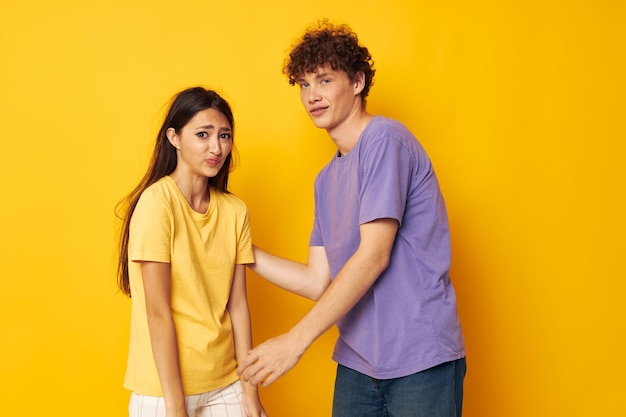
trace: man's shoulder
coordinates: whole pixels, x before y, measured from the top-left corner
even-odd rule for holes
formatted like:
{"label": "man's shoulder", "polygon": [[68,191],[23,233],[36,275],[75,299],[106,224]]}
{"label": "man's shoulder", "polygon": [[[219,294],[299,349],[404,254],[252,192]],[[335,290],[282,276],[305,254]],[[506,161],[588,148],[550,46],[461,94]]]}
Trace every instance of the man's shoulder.
{"label": "man's shoulder", "polygon": [[407,152],[414,153],[418,142],[415,136],[402,122],[388,117],[380,116],[376,116],[371,122],[361,138],[361,148],[370,150],[380,147],[388,148],[391,144],[405,149]]}
{"label": "man's shoulder", "polygon": [[373,118],[368,126],[370,132],[375,136],[383,135],[398,138],[404,138],[415,139],[414,136],[404,123],[396,119],[385,116],[379,115],[373,117]]}

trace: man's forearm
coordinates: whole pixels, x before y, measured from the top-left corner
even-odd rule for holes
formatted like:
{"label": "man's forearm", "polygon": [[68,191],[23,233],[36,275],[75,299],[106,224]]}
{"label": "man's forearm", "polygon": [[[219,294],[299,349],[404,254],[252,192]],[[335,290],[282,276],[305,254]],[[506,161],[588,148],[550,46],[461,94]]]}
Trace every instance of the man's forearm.
{"label": "man's forearm", "polygon": [[[319,298],[327,286],[330,281],[327,266],[323,267],[315,267],[320,262],[327,262],[326,259],[319,259],[318,263],[311,264],[311,251],[309,254],[309,263],[305,264],[276,256],[269,253],[255,246],[254,249],[256,263],[248,265],[251,270],[273,284],[279,287],[298,295],[314,300]],[[317,255],[313,254],[315,261]]]}
{"label": "man's forearm", "polygon": [[392,247],[399,223],[392,219],[381,219],[361,226],[361,241],[359,247],[356,251],[344,265],[337,276],[328,287],[315,305],[290,331],[299,340],[306,345],[305,350],[316,339],[350,311],[369,289],[388,266]]}
{"label": "man's forearm", "polygon": [[289,331],[305,345],[305,350],[320,336],[351,310],[373,284],[387,266],[387,259],[378,258],[370,253],[361,250],[356,252],[343,268],[310,311]]}

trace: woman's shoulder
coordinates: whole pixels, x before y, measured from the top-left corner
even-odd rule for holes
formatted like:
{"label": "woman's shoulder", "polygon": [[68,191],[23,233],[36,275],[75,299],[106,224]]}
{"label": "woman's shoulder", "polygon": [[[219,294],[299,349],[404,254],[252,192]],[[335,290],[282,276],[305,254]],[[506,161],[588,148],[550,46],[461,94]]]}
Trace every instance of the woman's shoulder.
{"label": "woman's shoulder", "polygon": [[168,202],[176,198],[176,189],[172,187],[172,184],[175,188],[175,184],[166,176],[161,178],[152,184],[147,187],[142,193],[140,197],[140,200],[156,202],[160,201],[163,202]]}
{"label": "woman's shoulder", "polygon": [[247,206],[244,200],[236,195],[230,192],[221,191],[214,188],[212,188],[212,194],[220,204],[226,205],[237,209],[247,211]]}

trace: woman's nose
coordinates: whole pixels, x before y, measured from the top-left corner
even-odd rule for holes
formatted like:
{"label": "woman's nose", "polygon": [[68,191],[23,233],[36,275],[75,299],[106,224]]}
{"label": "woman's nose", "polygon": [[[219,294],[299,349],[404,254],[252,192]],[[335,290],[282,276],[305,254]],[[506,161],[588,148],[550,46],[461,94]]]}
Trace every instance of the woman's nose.
{"label": "woman's nose", "polygon": [[222,153],[221,143],[220,142],[219,138],[212,138],[209,142],[209,151],[214,154],[219,155]]}

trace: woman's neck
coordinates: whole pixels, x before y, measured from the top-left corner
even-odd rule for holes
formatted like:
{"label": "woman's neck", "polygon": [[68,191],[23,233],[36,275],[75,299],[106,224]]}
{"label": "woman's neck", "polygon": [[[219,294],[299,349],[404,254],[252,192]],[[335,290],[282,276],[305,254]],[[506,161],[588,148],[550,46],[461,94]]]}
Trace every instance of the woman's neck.
{"label": "woman's neck", "polygon": [[207,211],[210,199],[210,194],[208,186],[208,178],[204,177],[192,177],[182,174],[177,168],[170,176],[174,181],[182,194],[193,210],[204,214]]}

